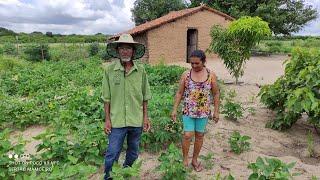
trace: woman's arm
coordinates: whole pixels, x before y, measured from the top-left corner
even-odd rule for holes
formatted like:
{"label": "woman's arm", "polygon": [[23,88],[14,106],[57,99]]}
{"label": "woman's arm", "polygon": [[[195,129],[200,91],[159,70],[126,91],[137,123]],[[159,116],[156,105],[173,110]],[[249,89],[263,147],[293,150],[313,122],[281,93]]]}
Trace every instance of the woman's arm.
{"label": "woman's arm", "polygon": [[220,92],[217,79],[216,75],[213,73],[211,73],[211,82],[213,98],[214,112],[214,113],[213,117],[216,122],[219,120],[219,114],[220,98]]}

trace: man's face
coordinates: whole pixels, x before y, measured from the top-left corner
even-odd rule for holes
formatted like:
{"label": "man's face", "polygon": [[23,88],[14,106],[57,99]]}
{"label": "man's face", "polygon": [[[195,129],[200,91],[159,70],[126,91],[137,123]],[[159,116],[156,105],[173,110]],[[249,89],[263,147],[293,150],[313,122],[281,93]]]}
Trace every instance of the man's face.
{"label": "man's face", "polygon": [[129,60],[130,62],[132,55],[133,57],[133,49],[131,45],[127,44],[120,44],[118,48],[118,50],[121,60]]}

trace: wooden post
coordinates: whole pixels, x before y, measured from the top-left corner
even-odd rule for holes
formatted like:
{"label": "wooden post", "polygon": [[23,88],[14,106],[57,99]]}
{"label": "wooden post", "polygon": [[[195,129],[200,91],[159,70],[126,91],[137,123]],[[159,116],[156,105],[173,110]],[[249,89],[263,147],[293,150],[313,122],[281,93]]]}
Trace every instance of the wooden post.
{"label": "wooden post", "polygon": [[19,55],[19,49],[18,36],[16,36],[16,43],[17,55]]}
{"label": "wooden post", "polygon": [[41,47],[42,59],[44,62],[44,56],[43,47],[44,46],[40,45]]}
{"label": "wooden post", "polygon": [[85,58],[85,44],[84,43],[82,44],[83,48],[82,50],[83,58],[84,60]]}

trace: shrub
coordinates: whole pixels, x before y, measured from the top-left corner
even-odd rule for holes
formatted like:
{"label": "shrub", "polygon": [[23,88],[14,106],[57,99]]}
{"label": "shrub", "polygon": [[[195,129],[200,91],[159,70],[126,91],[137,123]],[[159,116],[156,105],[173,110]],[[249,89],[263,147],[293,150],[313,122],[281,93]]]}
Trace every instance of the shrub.
{"label": "shrub", "polygon": [[320,52],[319,50],[313,50],[296,48],[293,52],[291,59],[287,63],[285,69],[285,74],[276,80],[274,84],[263,86],[258,94],[261,98],[261,102],[267,106],[268,108],[276,111],[276,116],[274,121],[268,123],[267,126],[276,129],[280,130],[289,128],[301,117],[302,113],[307,113],[308,117],[308,121],[316,127],[320,127],[320,90],[320,86],[318,81],[320,78],[320,66],[319,62]]}
{"label": "shrub", "polygon": [[32,44],[34,45],[29,45],[25,47],[24,52],[26,56],[26,59],[32,61],[50,60],[49,49],[49,48],[48,44],[40,44],[42,45],[36,44]]}
{"label": "shrub", "polygon": [[98,54],[99,53],[99,49],[100,47],[99,43],[91,43],[89,47],[89,54],[90,56],[94,56]]}
{"label": "shrub", "polygon": [[11,43],[5,43],[3,46],[3,50],[4,54],[9,55],[17,55],[17,51],[15,45]]}
{"label": "shrub", "polygon": [[145,68],[148,74],[150,86],[168,85],[173,84],[178,82],[182,74],[182,73],[187,69],[182,67],[174,65],[170,66],[167,66],[163,64],[159,64],[154,66],[149,65],[145,65]]}

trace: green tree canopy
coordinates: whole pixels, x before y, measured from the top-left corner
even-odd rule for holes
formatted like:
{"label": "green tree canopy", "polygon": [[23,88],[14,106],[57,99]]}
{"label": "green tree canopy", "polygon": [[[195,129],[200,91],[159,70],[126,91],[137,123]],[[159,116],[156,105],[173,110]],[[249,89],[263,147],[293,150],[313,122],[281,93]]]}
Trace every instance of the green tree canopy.
{"label": "green tree canopy", "polygon": [[224,29],[218,25],[213,25],[211,32],[212,41],[208,50],[218,54],[223,61],[230,74],[236,79],[236,83],[238,83],[238,80],[244,73],[243,67],[246,61],[250,58],[251,54],[251,49],[265,37],[271,35],[271,31],[269,27],[267,22],[263,21],[260,17],[248,17],[244,16],[237,20],[232,22],[228,28]]}
{"label": "green tree canopy", "polygon": [[202,3],[204,3],[211,7],[221,11],[233,17],[238,18],[242,16],[259,16],[265,21],[269,23],[269,26],[273,33],[277,35],[278,34],[289,35],[294,32],[298,32],[300,30],[309,22],[317,17],[317,10],[310,5],[306,5],[305,0],[240,0],[242,1],[236,0],[191,0],[189,7],[193,7],[198,6]]}
{"label": "green tree canopy", "polygon": [[132,10],[132,20],[136,23],[134,24],[139,25],[152,20],[160,17],[167,14],[171,11],[174,11],[183,9],[187,8],[187,6],[184,0],[169,0],[171,1],[165,0],[137,0],[134,2],[134,6]]}
{"label": "green tree canopy", "polygon": [[16,34],[14,31],[1,27],[0,28],[0,36],[17,35]]}

